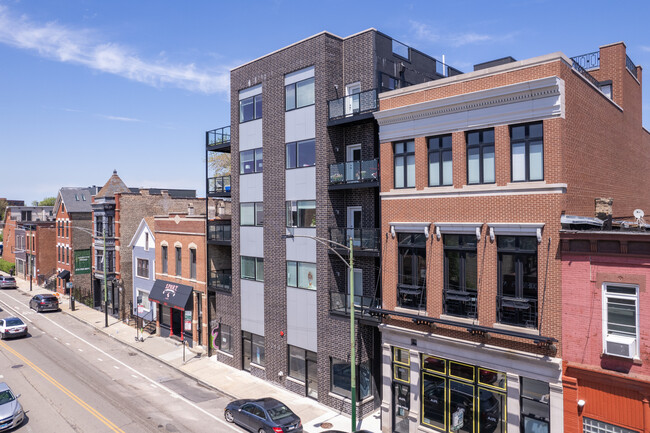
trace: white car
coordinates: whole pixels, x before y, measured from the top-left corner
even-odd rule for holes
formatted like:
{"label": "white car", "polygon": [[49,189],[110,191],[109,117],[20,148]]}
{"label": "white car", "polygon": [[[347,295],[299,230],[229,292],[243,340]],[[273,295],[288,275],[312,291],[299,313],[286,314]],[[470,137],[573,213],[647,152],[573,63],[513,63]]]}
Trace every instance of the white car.
{"label": "white car", "polygon": [[16,317],[10,317],[8,318],[0,319],[0,339],[12,338],[26,336],[28,332],[28,327],[20,318]]}
{"label": "white car", "polygon": [[22,406],[17,400],[20,395],[14,395],[8,385],[4,382],[0,382],[0,431],[9,430],[20,425],[24,419],[24,412]]}

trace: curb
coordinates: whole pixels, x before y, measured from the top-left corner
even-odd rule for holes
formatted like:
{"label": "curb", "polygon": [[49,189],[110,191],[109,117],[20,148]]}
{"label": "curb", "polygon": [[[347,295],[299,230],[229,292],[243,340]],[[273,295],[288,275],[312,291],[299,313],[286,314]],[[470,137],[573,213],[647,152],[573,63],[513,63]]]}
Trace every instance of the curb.
{"label": "curb", "polygon": [[140,353],[145,355],[153,360],[167,365],[186,377],[195,381],[202,386],[218,392],[234,400],[236,397],[212,385],[207,382],[180,369],[174,365],[151,354],[118,338],[105,331],[104,328],[96,327],[87,321],[67,311],[61,310],[61,312],[88,326],[101,332],[105,335],[122,344],[125,346],[132,348]]}

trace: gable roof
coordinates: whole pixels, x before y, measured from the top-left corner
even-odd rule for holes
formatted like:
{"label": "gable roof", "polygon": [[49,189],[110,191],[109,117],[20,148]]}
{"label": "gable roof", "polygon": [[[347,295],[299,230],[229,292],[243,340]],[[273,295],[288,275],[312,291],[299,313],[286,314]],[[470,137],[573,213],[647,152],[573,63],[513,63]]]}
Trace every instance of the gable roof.
{"label": "gable roof", "polygon": [[54,207],[54,215],[57,214],[61,204],[63,203],[68,213],[87,213],[92,212],[91,203],[91,197],[97,193],[99,188],[95,186],[91,187],[63,187],[59,190]]}
{"label": "gable roof", "polygon": [[131,191],[121,179],[117,174],[117,170],[114,170],[112,175],[106,183],[96,195],[97,198],[108,197],[114,197],[116,193],[131,192]]}
{"label": "gable roof", "polygon": [[136,243],[139,238],[142,234],[146,227],[151,235],[152,244],[155,249],[155,235],[153,230],[154,224],[154,218],[150,216],[142,218],[142,219],[130,242],[129,241],[128,247],[133,247]]}

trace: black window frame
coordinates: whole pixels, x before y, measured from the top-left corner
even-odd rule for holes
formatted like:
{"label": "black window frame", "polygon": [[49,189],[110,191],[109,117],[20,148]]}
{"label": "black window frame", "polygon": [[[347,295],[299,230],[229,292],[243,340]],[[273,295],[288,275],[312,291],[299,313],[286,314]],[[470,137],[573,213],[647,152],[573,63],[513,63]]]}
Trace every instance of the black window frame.
{"label": "black window frame", "polygon": [[[521,182],[544,181],[544,134],[543,121],[522,124],[510,125],[509,129],[510,139],[510,160],[511,182]],[[541,174],[541,179],[530,179],[530,168],[531,164],[530,157],[530,146],[532,142],[536,142],[540,140],[542,145]],[[525,161],[524,180],[514,180],[514,173],[513,144],[519,144],[524,142],[525,150]],[[513,139],[513,128],[524,127],[525,131],[524,138]],[[541,136],[530,136],[530,125],[541,125]]]}
{"label": "black window frame", "polygon": [[[263,105],[262,104],[263,102],[262,93],[243,99],[242,98],[239,102],[240,124],[260,119],[262,118]],[[242,106],[246,103],[252,101],[253,107],[253,118],[245,120],[243,115]],[[258,103],[259,105],[259,114],[258,111]]]}
{"label": "black window frame", "polygon": [[[290,201],[286,201],[285,205],[286,207],[286,227],[309,228],[316,228],[316,200],[292,200]],[[300,210],[300,203],[310,203],[312,202],[314,203],[314,207],[304,208],[308,210],[313,210],[312,222],[307,225],[305,221],[303,221],[304,217]],[[295,213],[293,210],[295,202]]]}
{"label": "black window frame", "polygon": [[[315,77],[311,77],[286,85],[285,86],[285,111],[287,112],[315,105]],[[314,93],[313,102],[309,104],[298,106],[298,84],[304,83],[308,81],[313,82],[314,89]],[[293,87],[293,108],[288,108],[287,88]]]}
{"label": "black window frame", "polygon": [[[315,166],[316,162],[316,157],[315,138],[303,140],[293,142],[289,142],[285,144],[285,169],[289,170],[294,169],[302,168],[311,167]],[[314,160],[312,164],[306,165],[299,165],[298,161],[299,157],[299,147],[302,143],[303,145],[310,142],[314,143],[313,144],[313,149]],[[289,156],[292,152],[294,160],[294,164],[289,164]],[[292,150],[289,149],[290,146],[294,146]]]}
{"label": "black window frame", "polygon": [[[247,227],[259,227],[263,226],[264,218],[263,202],[240,202],[240,226]],[[242,223],[241,215],[243,215],[242,206],[247,205],[253,205],[253,224],[246,224]],[[260,211],[261,213],[261,219],[260,216]]]}
{"label": "black window frame", "polygon": [[[357,362],[356,367],[356,387],[357,401],[361,401],[373,395],[375,386],[372,375],[372,359],[369,359],[363,362]],[[330,357],[329,368],[330,377],[329,390],[332,393],[347,398],[351,398],[351,391],[349,388],[346,393],[345,388],[335,384],[335,382],[334,365],[340,365],[344,369],[350,370],[350,364],[349,360],[343,360],[334,357]],[[365,395],[361,395],[362,391],[361,381],[365,379],[368,385]],[[350,380],[350,374],[346,372],[345,374],[337,376],[342,377],[349,382]],[[365,372],[361,372],[363,367]]]}
{"label": "black window frame", "polygon": [[[317,264],[312,262],[295,261],[291,260],[286,260],[286,269],[287,275],[286,282],[288,287],[292,287],[309,290],[317,290],[318,285],[317,270]],[[316,283],[311,287],[309,287],[309,282],[307,285],[301,284],[305,282],[302,282],[299,277],[300,277],[299,269],[302,265],[313,265],[314,275],[312,280]],[[289,266],[293,265],[296,278],[296,284],[294,285],[289,283],[289,275],[288,277],[289,270]]]}
{"label": "black window frame", "polygon": [[182,274],[182,248],[180,247],[175,247],[175,276],[181,276]]}
{"label": "black window frame", "polygon": [[[415,188],[417,182],[415,176],[415,140],[405,140],[403,141],[398,141],[393,143],[393,167],[394,189],[400,189]],[[396,171],[398,157],[403,157],[403,186],[397,186],[397,179],[395,175]],[[413,166],[414,176],[414,184],[411,186],[408,185],[408,175],[409,173],[407,160],[409,156],[413,156],[414,160]],[[396,148],[398,144],[403,144],[403,152],[397,153]],[[408,151],[408,144],[413,142],[413,151]]]}
{"label": "black window frame", "polygon": [[[446,314],[460,317],[477,318],[477,304],[478,288],[468,289],[467,282],[467,253],[474,253],[476,263],[477,259],[478,242],[475,234],[460,234],[444,233],[443,239],[444,268],[443,307]],[[459,287],[455,288],[450,288],[450,259],[449,255],[453,252],[458,253],[458,259]],[[458,236],[458,245],[453,245],[447,243],[454,236]],[[475,269],[476,278],[475,284],[478,286],[478,269]],[[473,244],[469,240],[473,239]]]}
{"label": "black window frame", "polygon": [[[525,320],[524,311],[526,308],[524,303],[528,303],[534,318],[534,328],[537,329],[539,318],[537,310],[537,306],[539,297],[539,259],[538,242],[536,236],[528,236],[523,235],[497,235],[497,264],[498,286],[498,296],[503,303],[504,298],[512,303],[518,310],[516,316],[520,316],[514,322],[503,317],[503,311],[497,311],[497,318],[500,323],[516,326],[527,326],[531,320]],[[537,281],[535,289],[536,294],[534,297],[530,296],[525,296],[525,290],[531,290],[524,287],[524,266],[526,259],[534,256],[536,264],[535,271],[537,275]],[[503,270],[503,255],[513,255],[515,278],[514,296],[504,293],[505,284]],[[510,237],[515,238],[514,246],[510,247],[502,245],[500,241]],[[522,247],[523,238],[535,245],[535,249]],[[503,309],[508,307],[502,305],[497,307]]]}
{"label": "black window frame", "polygon": [[[244,175],[258,173],[263,173],[263,147],[258,148],[245,150],[240,152],[240,175]],[[253,163],[252,171],[244,171],[243,164],[243,154],[248,154],[252,154],[252,165]]]}
{"label": "black window frame", "polygon": [[[219,351],[226,353],[231,354],[233,353],[232,344],[232,327],[223,323],[219,323],[219,341],[217,346]],[[227,336],[226,340],[227,344],[227,347],[224,347],[224,337]],[[227,332],[225,331],[227,327]]]}
{"label": "black window frame", "polygon": [[[539,423],[544,423],[547,427],[547,431],[550,431],[550,387],[548,383],[534,379],[529,378],[522,376],[520,379],[520,431],[523,433],[532,433],[533,430],[526,430],[526,418],[529,418]],[[548,390],[546,394],[540,398],[531,394],[532,395],[527,395],[525,383],[529,381],[540,384],[545,384]],[[541,416],[532,412],[526,413],[524,406],[529,406],[530,404],[531,408],[546,410],[548,415],[547,417]]]}
{"label": "black window frame", "polygon": [[[397,305],[402,308],[406,308],[418,310],[426,310],[427,295],[426,290],[426,274],[427,270],[426,261],[426,239],[422,241],[416,241],[416,239],[424,238],[424,233],[397,233],[398,245],[398,252],[397,256],[398,262]],[[406,274],[403,269],[404,257],[407,253],[410,254],[411,265],[410,266],[412,272],[410,276],[411,281],[415,281],[417,284],[408,284],[404,283],[404,278]],[[419,301],[417,305],[411,305],[402,301],[402,297],[406,295],[415,295],[415,291],[420,291]],[[421,257],[425,264],[425,272],[423,284],[418,284],[420,279],[418,276],[418,259],[422,253]],[[406,243],[401,243],[408,238],[406,237],[410,237],[410,241]]]}
{"label": "black window frame", "polygon": [[[263,268],[264,258],[262,257],[246,256],[240,255],[240,278],[243,279],[253,281],[264,282],[264,272]],[[248,260],[253,258],[254,264],[254,271],[255,275],[252,277],[244,276],[243,271],[242,273],[244,259]],[[258,273],[258,268],[260,261],[262,264],[262,272],[261,279]]]}
{"label": "black window frame", "polygon": [[[251,347],[250,354],[251,352],[251,364],[263,367],[265,366],[265,337],[263,336],[246,331],[242,331],[242,353],[244,352],[243,345],[245,344],[245,340],[249,340]],[[254,360],[255,353],[254,349],[256,346],[264,348],[261,352],[260,362],[257,362],[257,360]],[[260,340],[262,344],[260,346]]]}
{"label": "black window frame", "polygon": [[[428,159],[428,186],[430,187],[453,186],[453,155],[452,148],[453,150],[452,135],[450,134],[446,134],[430,137],[427,139]],[[444,183],[443,156],[448,153],[452,162],[451,173],[451,183]],[[434,154],[439,155],[439,169],[437,174],[438,180],[438,184],[436,185],[432,184],[432,178],[436,175],[431,172],[431,159]],[[444,147],[448,138],[449,147]],[[434,144],[437,140],[438,142],[437,148],[434,148]]]}
{"label": "black window frame", "polygon": [[[466,167],[467,171],[466,178],[468,185],[495,184],[496,182],[496,162],[495,139],[495,135],[494,128],[487,128],[485,129],[468,131],[465,133],[466,145]],[[469,159],[470,149],[479,149],[479,182],[470,182],[470,178]],[[493,165],[494,163],[494,180],[490,182],[486,182],[484,178],[484,167],[485,149],[491,147],[494,158]],[[469,144],[469,135],[475,133],[479,133],[479,142],[476,144]],[[484,139],[484,135],[487,131],[492,133],[492,141],[487,141]]]}

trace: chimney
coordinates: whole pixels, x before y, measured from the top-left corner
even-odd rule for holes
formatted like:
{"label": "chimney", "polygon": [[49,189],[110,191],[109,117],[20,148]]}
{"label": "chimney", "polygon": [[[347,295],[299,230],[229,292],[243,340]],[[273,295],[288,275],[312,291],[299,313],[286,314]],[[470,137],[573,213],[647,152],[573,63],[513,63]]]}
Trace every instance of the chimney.
{"label": "chimney", "polygon": [[193,203],[189,203],[188,206],[188,210],[187,212],[189,216],[194,215],[194,207]]}
{"label": "chimney", "polygon": [[595,198],[595,217],[604,221],[603,230],[612,230],[612,216],[613,202],[613,198]]}

